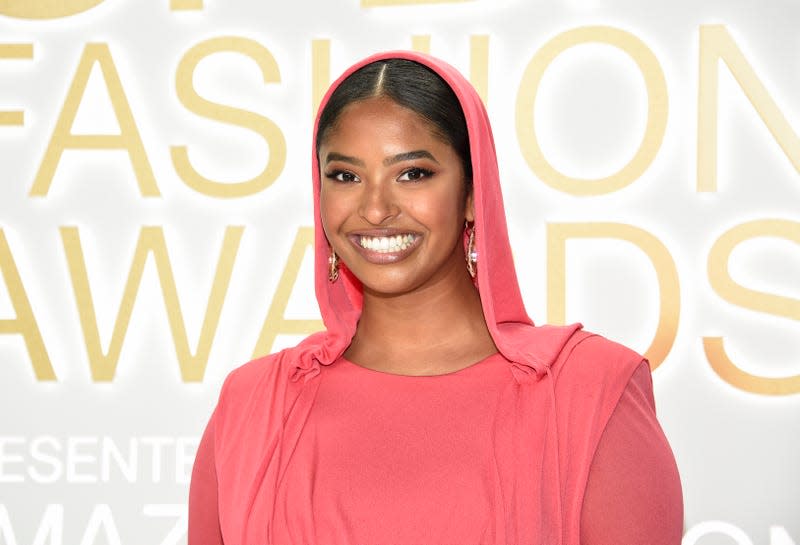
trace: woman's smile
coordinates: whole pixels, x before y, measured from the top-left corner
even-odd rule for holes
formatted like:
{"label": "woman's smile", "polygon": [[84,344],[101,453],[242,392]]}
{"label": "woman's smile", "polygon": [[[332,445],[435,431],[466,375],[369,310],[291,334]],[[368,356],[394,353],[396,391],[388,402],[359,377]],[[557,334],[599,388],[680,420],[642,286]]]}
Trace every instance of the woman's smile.
{"label": "woman's smile", "polygon": [[378,232],[368,233],[358,233],[347,235],[364,259],[374,264],[393,263],[405,259],[417,248],[422,238],[421,234],[404,231],[383,230]]}

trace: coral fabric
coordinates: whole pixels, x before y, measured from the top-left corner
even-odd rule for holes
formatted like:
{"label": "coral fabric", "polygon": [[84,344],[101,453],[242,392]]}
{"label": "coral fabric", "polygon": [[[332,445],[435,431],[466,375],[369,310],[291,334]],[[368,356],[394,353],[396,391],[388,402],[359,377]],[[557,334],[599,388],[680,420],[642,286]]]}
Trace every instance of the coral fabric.
{"label": "coral fabric", "polygon": [[[510,252],[493,140],[487,114],[472,86],[451,66],[427,55],[403,51],[374,55],[353,66],[335,82],[321,104],[347,75],[369,62],[384,58],[409,58],[432,68],[454,89],[464,111],[470,136],[479,263],[477,284],[486,321],[499,353],[458,372],[431,377],[393,375],[361,368],[341,357],[353,337],[361,308],[361,285],[345,268],[335,284],[327,280],[327,244],[319,218],[319,177],[315,149],[312,156],[315,209],[315,289],[326,331],[310,336],[297,346],[248,363],[229,374],[198,451],[190,494],[189,545],[234,544],[511,544],[680,543],[682,513],[680,486],[672,455],[655,418],[649,370],[640,355],[581,329],[580,325],[534,327],[523,306]],[[663,510],[656,523],[649,508]]]}

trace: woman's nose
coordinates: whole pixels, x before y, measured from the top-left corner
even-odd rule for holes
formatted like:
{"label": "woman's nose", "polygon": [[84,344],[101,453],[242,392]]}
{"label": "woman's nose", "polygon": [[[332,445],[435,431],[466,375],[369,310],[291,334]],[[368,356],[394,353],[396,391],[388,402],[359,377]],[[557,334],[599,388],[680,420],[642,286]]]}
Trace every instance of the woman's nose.
{"label": "woman's nose", "polygon": [[366,182],[364,186],[359,213],[365,220],[374,225],[379,225],[384,223],[397,214],[397,207],[393,197],[391,189],[387,184],[382,182],[372,183]]}

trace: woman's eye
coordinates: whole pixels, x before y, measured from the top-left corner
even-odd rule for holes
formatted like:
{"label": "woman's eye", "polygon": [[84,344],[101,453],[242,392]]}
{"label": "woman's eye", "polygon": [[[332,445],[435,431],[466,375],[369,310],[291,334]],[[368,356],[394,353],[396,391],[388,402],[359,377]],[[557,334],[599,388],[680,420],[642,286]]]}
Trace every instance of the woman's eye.
{"label": "woman's eye", "polygon": [[340,182],[349,183],[358,181],[358,177],[354,174],[350,172],[346,171],[331,171],[333,172],[326,173],[325,176],[330,179]]}
{"label": "woman's eye", "polygon": [[433,171],[421,168],[415,167],[407,170],[402,173],[398,179],[402,181],[417,181],[422,179],[433,175]]}

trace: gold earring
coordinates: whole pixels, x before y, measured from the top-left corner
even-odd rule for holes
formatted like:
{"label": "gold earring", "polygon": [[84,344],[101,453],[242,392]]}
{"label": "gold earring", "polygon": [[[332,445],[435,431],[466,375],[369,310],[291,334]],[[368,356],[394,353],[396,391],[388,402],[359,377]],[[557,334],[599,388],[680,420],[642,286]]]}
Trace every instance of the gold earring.
{"label": "gold earring", "polygon": [[339,258],[335,252],[331,247],[331,254],[329,257],[329,272],[328,278],[331,283],[335,283],[339,276]]}
{"label": "gold earring", "polygon": [[465,226],[469,233],[467,249],[465,257],[468,271],[472,279],[475,278],[477,274],[477,270],[478,254],[475,248],[475,233],[476,229],[474,224],[470,227],[468,222],[465,221]]}

